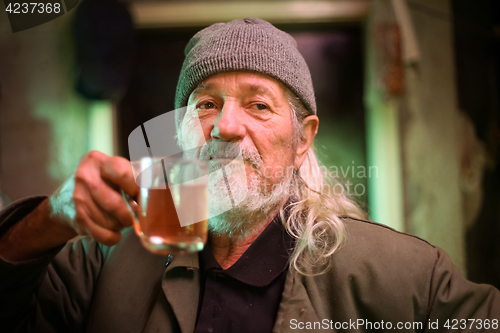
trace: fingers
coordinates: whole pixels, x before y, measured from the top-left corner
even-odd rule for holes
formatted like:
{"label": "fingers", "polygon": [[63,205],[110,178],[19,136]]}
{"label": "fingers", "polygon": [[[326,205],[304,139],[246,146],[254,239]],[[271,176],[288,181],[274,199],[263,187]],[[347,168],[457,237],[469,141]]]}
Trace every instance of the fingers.
{"label": "fingers", "polygon": [[[102,214],[94,213],[95,217],[99,218],[102,225],[111,229],[118,227],[113,224],[118,223],[120,228],[127,226],[131,226],[133,223],[133,219],[123,198],[122,195],[101,179],[93,179],[82,182],[81,186],[76,186],[74,196],[76,201],[77,196],[82,198],[80,201],[84,206],[86,202],[92,205],[88,210],[92,212],[96,210],[100,210]],[[81,195],[77,192],[83,191]],[[105,224],[109,222],[109,226]]]}
{"label": "fingers", "polygon": [[125,191],[127,194],[134,197],[139,193],[139,188],[135,182],[133,173],[130,161],[120,157],[111,157],[105,161],[101,166],[101,174],[103,178],[108,180],[112,183],[115,184]]}
{"label": "fingers", "polygon": [[[93,198],[91,192],[83,186],[76,186],[73,199],[75,204],[76,220],[81,229],[88,231],[87,225],[92,224],[96,224],[113,231],[120,231],[125,226],[130,226],[132,223],[130,215],[126,209],[122,209],[120,201],[116,205],[108,204],[104,204],[97,199]],[[114,192],[112,189],[110,192]],[[121,212],[116,212],[121,210]]]}
{"label": "fingers", "polygon": [[81,230],[85,230],[87,234],[91,235],[96,241],[102,244],[111,246],[118,243],[121,238],[120,228],[120,224],[110,216],[106,216],[99,210],[90,210],[92,206],[86,205],[76,205],[77,209],[77,216],[76,221],[79,225]]}
{"label": "fingers", "polygon": [[137,195],[138,189],[134,182],[130,162],[123,158],[117,157],[111,157],[99,152],[91,152],[83,157],[75,174],[75,182],[73,196],[75,211],[75,219],[81,230],[85,230],[97,241],[106,245],[116,244],[121,238],[120,230],[124,227],[131,226],[134,222],[125,202],[118,190],[122,188],[131,195]]}

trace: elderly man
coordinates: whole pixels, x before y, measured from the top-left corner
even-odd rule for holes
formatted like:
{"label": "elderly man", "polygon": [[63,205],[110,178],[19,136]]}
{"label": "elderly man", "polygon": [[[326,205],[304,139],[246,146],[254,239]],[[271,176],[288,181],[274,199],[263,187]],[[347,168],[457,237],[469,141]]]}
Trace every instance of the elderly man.
{"label": "elderly man", "polygon": [[[492,287],[470,283],[462,277],[443,251],[414,236],[403,234],[378,224],[362,220],[363,214],[346,196],[324,192],[328,183],[321,173],[312,145],[318,126],[313,88],[308,69],[292,37],[262,20],[249,18],[222,24],[215,24],[197,33],[188,44],[176,94],[176,120],[180,141],[204,139],[209,146],[229,142],[240,146],[245,161],[249,194],[241,204],[209,221],[210,236],[206,248],[197,255],[156,256],[144,250],[130,227],[134,223],[117,188],[133,196],[138,192],[127,160],[92,151],[83,158],[75,174],[49,198],[30,198],[8,207],[0,216],[1,289],[0,314],[4,328],[37,332],[288,332],[296,330],[371,330],[408,329],[413,331],[459,329],[498,329],[500,314],[500,293]],[[191,132],[189,125],[194,116],[199,120],[203,134]],[[67,242],[79,233],[88,235],[72,243]]]}

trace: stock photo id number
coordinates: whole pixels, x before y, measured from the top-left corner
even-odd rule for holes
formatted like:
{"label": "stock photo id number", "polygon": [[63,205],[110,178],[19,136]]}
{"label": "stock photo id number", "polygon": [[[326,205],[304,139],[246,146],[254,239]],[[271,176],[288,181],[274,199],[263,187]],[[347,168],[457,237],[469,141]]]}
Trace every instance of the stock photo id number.
{"label": "stock photo id number", "polygon": [[32,2],[28,1],[4,0],[5,10],[8,16],[12,31],[14,33],[28,29],[48,22],[68,12],[76,6],[79,0],[65,0],[61,1],[57,0],[45,0]]}

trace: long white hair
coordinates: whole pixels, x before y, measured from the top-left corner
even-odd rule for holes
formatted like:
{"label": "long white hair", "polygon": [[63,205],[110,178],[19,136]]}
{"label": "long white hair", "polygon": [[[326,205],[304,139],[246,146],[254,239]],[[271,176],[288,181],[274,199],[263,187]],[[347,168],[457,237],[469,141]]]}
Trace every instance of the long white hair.
{"label": "long white hair", "polygon": [[[326,168],[321,168],[321,164],[316,156],[313,144],[308,149],[306,157],[301,167],[293,174],[291,182],[289,206],[280,208],[280,216],[287,231],[295,240],[295,246],[290,258],[292,267],[303,274],[310,275],[320,274],[328,269],[328,259],[341,245],[345,237],[345,227],[341,217],[348,216],[362,219],[366,218],[366,214],[355,201],[348,197],[345,190],[340,191],[331,191],[338,188],[344,189],[341,183],[326,172]],[[304,133],[302,127],[302,119],[311,114],[291,91],[286,88],[286,96],[291,108],[292,118],[294,129],[294,140],[304,140]]]}

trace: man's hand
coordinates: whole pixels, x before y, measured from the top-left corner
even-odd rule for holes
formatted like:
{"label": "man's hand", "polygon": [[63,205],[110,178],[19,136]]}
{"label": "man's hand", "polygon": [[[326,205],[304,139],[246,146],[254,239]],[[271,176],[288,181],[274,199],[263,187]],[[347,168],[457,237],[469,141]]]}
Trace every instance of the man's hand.
{"label": "man's hand", "polygon": [[15,261],[30,259],[64,243],[78,234],[89,234],[97,241],[106,245],[115,245],[121,238],[120,230],[133,224],[133,219],[119,191],[123,189],[129,196],[137,196],[139,188],[134,181],[132,169],[129,161],[120,157],[112,157],[96,151],[92,151],[85,155],[81,160],[76,172],[49,198],[43,202],[31,213],[7,231],[0,239],[0,255],[5,259]]}
{"label": "man's hand", "polygon": [[82,158],[75,174],[71,177],[50,197],[49,202],[50,217],[70,225],[78,234],[89,234],[97,241],[106,245],[113,245],[119,242],[121,237],[120,230],[133,224],[133,219],[119,191],[122,188],[128,195],[133,196],[138,195],[138,188],[134,181],[132,170],[129,161],[120,157],[111,157],[96,151],[91,151]]}

